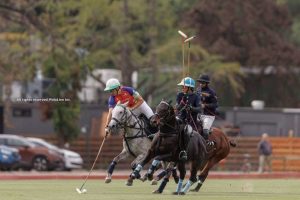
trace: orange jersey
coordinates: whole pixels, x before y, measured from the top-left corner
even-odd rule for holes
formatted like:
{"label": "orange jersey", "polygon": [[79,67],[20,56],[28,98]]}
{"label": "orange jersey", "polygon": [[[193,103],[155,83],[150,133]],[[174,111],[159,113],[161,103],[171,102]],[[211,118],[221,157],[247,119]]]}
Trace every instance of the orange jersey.
{"label": "orange jersey", "polygon": [[114,96],[110,96],[108,103],[109,107],[109,108],[113,108],[119,102],[123,104],[124,103],[128,102],[128,107],[134,107],[134,106],[136,103],[134,96],[133,96],[135,92],[133,88],[129,87],[124,87],[124,86],[120,88],[120,93]]}

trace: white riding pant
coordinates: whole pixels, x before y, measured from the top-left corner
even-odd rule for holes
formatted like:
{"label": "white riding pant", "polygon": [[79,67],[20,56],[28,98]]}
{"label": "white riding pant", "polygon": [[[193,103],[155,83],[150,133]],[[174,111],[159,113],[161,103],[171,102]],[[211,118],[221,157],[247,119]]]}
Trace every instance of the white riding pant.
{"label": "white riding pant", "polygon": [[149,120],[150,118],[150,117],[154,115],[154,114],[152,110],[146,102],[144,101],[141,105],[133,110],[131,111],[137,116],[138,116],[143,113]]}
{"label": "white riding pant", "polygon": [[[211,130],[209,129],[211,128],[213,123],[215,119],[215,116],[205,115],[200,115],[200,120],[202,123],[203,129]],[[199,118],[199,115],[198,116]]]}

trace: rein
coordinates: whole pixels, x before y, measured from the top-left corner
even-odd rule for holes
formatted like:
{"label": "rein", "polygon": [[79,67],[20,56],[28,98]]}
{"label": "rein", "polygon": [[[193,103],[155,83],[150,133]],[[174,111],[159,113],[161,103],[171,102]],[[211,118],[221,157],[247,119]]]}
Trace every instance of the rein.
{"label": "rein", "polygon": [[[146,136],[148,135],[144,134],[144,129],[140,121],[137,116],[135,116],[133,112],[130,110],[129,110],[131,114],[129,117],[126,111],[126,107],[119,105],[120,106],[124,109],[124,111],[123,115],[122,115],[120,120],[119,120],[114,117],[111,119],[117,122],[117,127],[119,128],[123,128],[125,131],[124,135],[123,133],[123,138],[126,139],[132,139],[144,137],[148,137]],[[138,130],[138,131],[135,135],[131,136],[126,136],[127,134],[126,128]],[[134,124],[129,124],[132,119],[133,116],[135,120]],[[137,126],[138,124],[138,128]],[[122,122],[123,121],[125,122]]]}

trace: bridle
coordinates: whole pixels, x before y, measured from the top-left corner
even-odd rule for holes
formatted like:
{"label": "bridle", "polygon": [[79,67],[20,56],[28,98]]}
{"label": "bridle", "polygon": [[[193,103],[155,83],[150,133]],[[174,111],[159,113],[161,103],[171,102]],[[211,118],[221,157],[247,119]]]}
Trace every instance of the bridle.
{"label": "bridle", "polygon": [[156,111],[154,115],[158,117],[160,120],[165,120],[166,122],[168,118],[172,117],[171,114],[171,109],[173,109],[167,102],[163,101],[158,105],[163,104],[164,104],[168,106],[167,114],[164,114],[162,115],[157,112]]}
{"label": "bridle", "polygon": [[[128,141],[134,139],[138,138],[147,137],[147,136],[144,132],[144,128],[142,125],[141,120],[139,120],[137,116],[130,110],[125,107],[125,106],[121,104],[117,104],[116,106],[119,106],[123,108],[123,113],[119,121],[116,117],[114,117],[110,120],[114,120],[116,122],[116,126],[113,128],[120,129],[124,129],[123,138],[127,146],[129,152],[132,156],[136,157],[136,156],[131,149],[129,144]],[[131,136],[128,136],[127,128],[132,129],[138,130],[138,131],[135,135]],[[132,124],[130,124],[131,121],[134,116],[135,122]],[[131,115],[128,114],[128,110],[131,114]]]}
{"label": "bridle", "polygon": [[[114,117],[110,120],[114,120],[116,123],[116,129],[123,129],[125,130],[124,135],[123,134],[124,139],[132,139],[142,137],[146,137],[146,135],[143,130],[144,128],[142,125],[141,121],[138,118],[132,111],[127,109],[125,106],[121,104],[119,104],[115,105],[123,108],[123,112],[122,116],[118,119]],[[133,136],[127,136],[127,128],[138,130],[138,133]],[[129,124],[132,120],[133,117],[135,119],[133,124]],[[131,115],[128,114],[128,110],[131,114]]]}
{"label": "bridle", "polygon": [[[165,111],[163,114],[159,114],[156,109],[154,116],[157,116],[159,120],[159,124],[163,126],[164,125],[165,125],[171,128],[172,129],[177,131],[177,127],[176,127],[175,127],[172,125],[168,123],[168,120],[173,117],[175,117],[175,113],[172,114],[172,111],[173,107],[168,103],[164,101],[161,101],[159,105],[158,104],[158,108],[161,104],[164,104],[168,106],[168,108],[165,114]],[[177,122],[176,121],[176,126],[177,126]]]}

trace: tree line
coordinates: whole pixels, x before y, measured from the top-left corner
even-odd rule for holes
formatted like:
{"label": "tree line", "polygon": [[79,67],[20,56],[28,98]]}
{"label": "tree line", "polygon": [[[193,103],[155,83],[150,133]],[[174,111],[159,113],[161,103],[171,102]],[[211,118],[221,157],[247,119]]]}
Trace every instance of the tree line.
{"label": "tree line", "polygon": [[[154,107],[161,98],[171,97],[175,98],[178,83],[182,77],[182,40],[177,31],[182,30],[189,35],[197,35],[189,47],[185,45],[185,59],[189,50],[189,75],[195,79],[202,73],[210,74],[222,106],[249,106],[252,99],[266,100],[266,106],[281,107],[298,107],[300,96],[297,89],[300,80],[299,71],[300,20],[299,16],[300,4],[297,0],[233,0],[229,1],[219,0],[144,0],[137,1],[121,0],[91,0],[87,1],[63,0],[2,0],[0,4],[0,67],[2,84],[8,86],[15,80],[24,81],[34,79],[36,68],[41,69],[44,76],[55,80],[47,92],[49,97],[73,99],[71,101],[41,105],[46,118],[53,118],[56,131],[63,141],[69,141],[77,137],[80,131],[76,125],[80,111],[80,104],[77,95],[88,72],[94,69],[109,68],[121,70],[123,84],[132,85],[131,77],[134,72],[139,72],[138,90]],[[3,103],[7,112],[11,103],[7,98]],[[8,97],[12,92],[8,89],[5,92]],[[94,78],[104,84],[98,76]]]}

